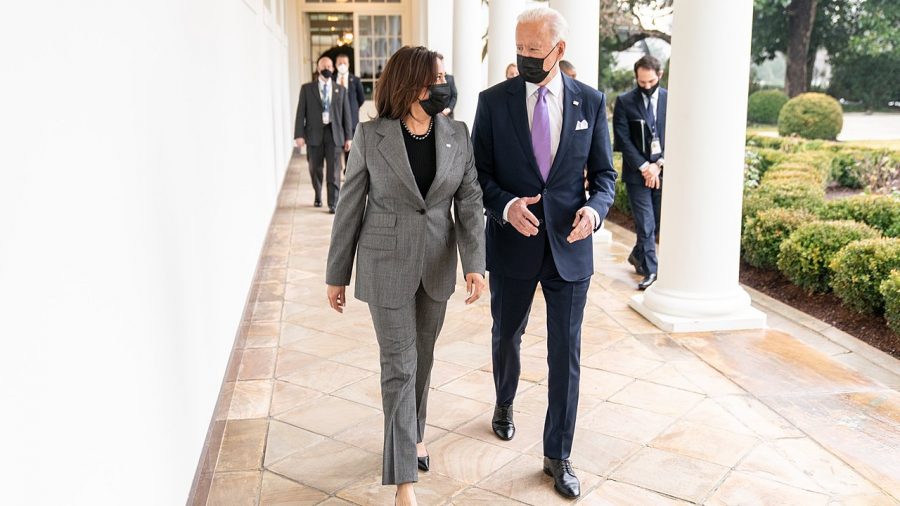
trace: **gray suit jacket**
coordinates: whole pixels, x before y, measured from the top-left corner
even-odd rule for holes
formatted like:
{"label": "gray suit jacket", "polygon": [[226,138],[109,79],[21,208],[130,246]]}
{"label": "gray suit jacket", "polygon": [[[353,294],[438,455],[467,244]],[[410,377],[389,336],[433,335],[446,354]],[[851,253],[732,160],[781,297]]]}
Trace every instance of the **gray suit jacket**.
{"label": "gray suit jacket", "polygon": [[[354,254],[357,262],[355,297],[376,306],[398,308],[410,302],[421,283],[429,296],[438,301],[447,300],[454,291],[458,249],[464,272],[485,274],[485,248],[482,194],[477,178],[472,147],[466,125],[437,114],[435,118],[435,134],[437,161],[436,175],[425,200],[420,194],[408,161],[400,121],[381,118],[358,125],[349,158],[346,179],[334,220],[326,273],[326,284],[344,287],[350,283]],[[451,216],[451,204],[456,218]]]}
{"label": "gray suit jacket", "polygon": [[[322,121],[323,104],[318,86],[318,77],[314,81],[302,85],[299,97],[295,126],[294,139],[303,138],[309,146],[320,146],[323,141],[324,125]],[[333,79],[330,84],[332,97],[330,115],[331,132],[335,146],[342,149],[344,142],[352,138],[352,121],[346,87],[337,85]]]}

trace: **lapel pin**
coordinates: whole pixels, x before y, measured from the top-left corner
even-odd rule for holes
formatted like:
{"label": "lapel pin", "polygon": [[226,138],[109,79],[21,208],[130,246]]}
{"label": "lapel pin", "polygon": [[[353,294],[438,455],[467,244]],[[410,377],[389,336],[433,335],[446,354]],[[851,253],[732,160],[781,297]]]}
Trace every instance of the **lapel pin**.
{"label": "lapel pin", "polygon": [[446,144],[446,147],[449,148],[451,147],[451,144]]}
{"label": "lapel pin", "polygon": [[579,102],[577,101],[573,101],[573,105],[578,106],[579,104]]}

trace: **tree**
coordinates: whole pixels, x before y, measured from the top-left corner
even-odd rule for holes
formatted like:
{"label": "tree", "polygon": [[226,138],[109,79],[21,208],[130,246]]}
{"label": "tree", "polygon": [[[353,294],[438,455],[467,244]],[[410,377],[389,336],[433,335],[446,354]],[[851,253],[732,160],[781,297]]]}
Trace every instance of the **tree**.
{"label": "tree", "polygon": [[600,10],[599,29],[600,41],[599,62],[601,87],[607,92],[622,91],[623,83],[627,82],[629,87],[633,80],[633,76],[630,71],[614,71],[614,53],[626,50],[648,38],[655,37],[671,44],[671,34],[667,32],[668,27],[661,26],[663,20],[669,18],[672,14],[674,0],[600,0]]}
{"label": "tree", "polygon": [[811,77],[810,59],[815,57],[816,44],[811,43],[818,9],[837,0],[754,0],[754,18],[752,51],[755,63],[759,63],[772,58],[779,52],[785,54],[786,62],[785,90],[790,98],[808,90]]}

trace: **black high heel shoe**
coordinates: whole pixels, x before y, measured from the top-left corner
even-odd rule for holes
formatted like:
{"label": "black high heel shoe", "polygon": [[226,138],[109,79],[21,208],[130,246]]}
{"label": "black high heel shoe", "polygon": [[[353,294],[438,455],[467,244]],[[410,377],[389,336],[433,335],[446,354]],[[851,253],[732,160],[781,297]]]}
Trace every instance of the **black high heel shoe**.
{"label": "black high heel shoe", "polygon": [[429,471],[429,468],[430,460],[428,455],[427,455],[423,457],[417,457],[418,465],[418,469],[425,472]]}

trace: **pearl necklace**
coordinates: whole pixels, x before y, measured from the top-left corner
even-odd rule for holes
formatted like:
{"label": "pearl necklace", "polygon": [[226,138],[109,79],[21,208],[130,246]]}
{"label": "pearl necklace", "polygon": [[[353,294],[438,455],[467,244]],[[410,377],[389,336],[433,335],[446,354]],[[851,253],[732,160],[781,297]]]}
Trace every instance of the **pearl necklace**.
{"label": "pearl necklace", "polygon": [[414,140],[423,140],[427,138],[430,134],[432,130],[434,121],[432,117],[427,130],[424,135],[416,135],[409,127],[404,120],[400,120],[403,126],[409,134]]}

